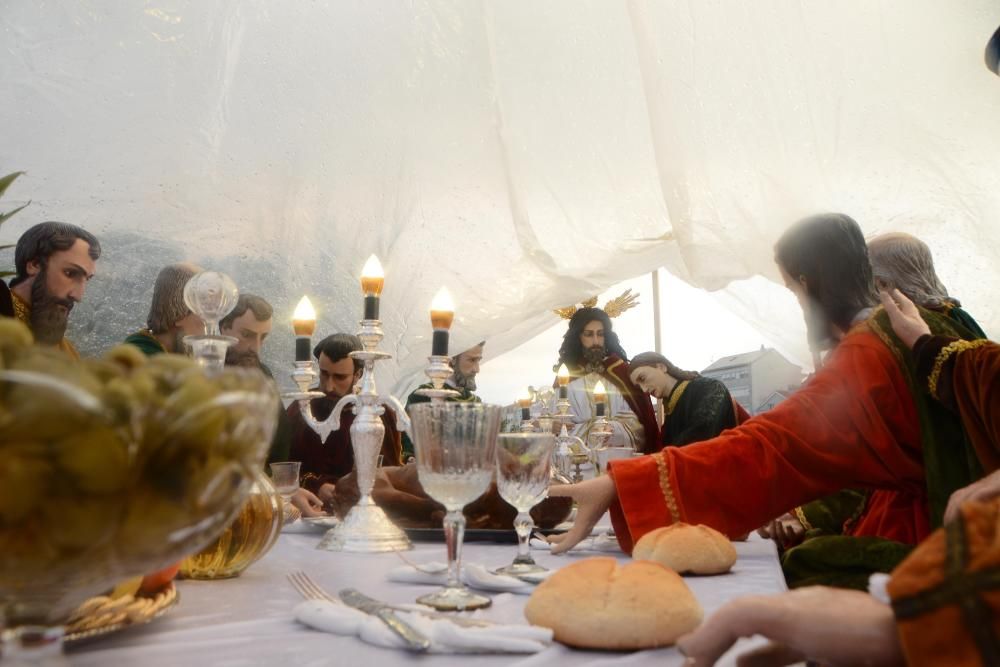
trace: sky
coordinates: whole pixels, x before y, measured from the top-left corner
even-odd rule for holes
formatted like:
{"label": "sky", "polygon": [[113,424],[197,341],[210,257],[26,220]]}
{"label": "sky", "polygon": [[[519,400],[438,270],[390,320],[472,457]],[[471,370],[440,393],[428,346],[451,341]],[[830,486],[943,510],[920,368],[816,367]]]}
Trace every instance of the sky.
{"label": "sky", "polygon": [[[721,296],[691,286],[661,269],[658,274],[660,284],[662,353],[682,369],[700,371],[721,357],[772,346],[765,336],[724,306]],[[553,312],[552,327],[514,349],[497,357],[491,357],[488,342],[485,351],[485,359],[477,380],[477,392],[485,402],[510,405],[529,386],[550,386],[554,378],[553,367],[568,323]],[[630,288],[639,295],[639,305],[613,320],[613,325],[627,354],[631,357],[654,348],[653,301],[652,274],[647,275],[618,284],[599,296],[598,307]],[[773,305],[801,321],[794,298]]]}

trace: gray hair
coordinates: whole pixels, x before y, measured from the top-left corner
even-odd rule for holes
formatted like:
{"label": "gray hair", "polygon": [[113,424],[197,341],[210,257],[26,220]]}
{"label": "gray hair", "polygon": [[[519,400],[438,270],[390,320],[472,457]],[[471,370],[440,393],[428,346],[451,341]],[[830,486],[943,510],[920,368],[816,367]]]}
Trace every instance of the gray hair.
{"label": "gray hair", "polygon": [[183,295],[184,288],[190,278],[204,269],[190,263],[178,263],[165,266],[160,270],[155,281],[152,299],[146,324],[148,329],[155,334],[165,333],[173,328],[177,322],[185,317],[191,312],[184,300]]}
{"label": "gray hair", "polygon": [[949,305],[960,306],[958,299],[950,297],[947,290],[936,274],[930,249],[923,241],[909,234],[897,232],[880,235],[868,241],[869,256],[876,282],[896,288],[917,304],[926,308],[939,310]]}

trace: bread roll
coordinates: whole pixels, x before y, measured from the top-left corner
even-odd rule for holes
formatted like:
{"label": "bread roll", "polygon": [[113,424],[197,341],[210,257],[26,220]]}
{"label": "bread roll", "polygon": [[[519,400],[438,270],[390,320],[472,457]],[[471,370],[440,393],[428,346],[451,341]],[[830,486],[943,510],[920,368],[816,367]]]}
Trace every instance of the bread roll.
{"label": "bread roll", "polygon": [[524,613],[529,623],[553,629],[556,641],[579,648],[627,650],[652,648],[673,644],[679,636],[696,628],[702,619],[702,609],[681,577],[658,563],[643,561],[636,561],[620,566],[614,558],[601,557],[582,560],[560,569],[539,585],[527,602]]}
{"label": "bread roll", "polygon": [[736,551],[730,540],[721,533],[705,525],[692,525],[684,523],[679,523],[654,530],[641,537],[633,548],[633,559],[653,561],[661,564],[679,573],[688,573],[704,575],[727,573],[736,561],[737,556]]}

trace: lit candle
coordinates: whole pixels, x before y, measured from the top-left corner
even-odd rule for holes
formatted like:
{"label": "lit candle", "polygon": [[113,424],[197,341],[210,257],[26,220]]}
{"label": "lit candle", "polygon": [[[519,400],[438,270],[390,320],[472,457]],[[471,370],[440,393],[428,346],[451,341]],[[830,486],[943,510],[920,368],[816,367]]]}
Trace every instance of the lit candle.
{"label": "lit candle", "polygon": [[606,390],[602,382],[598,380],[594,387],[594,396],[596,407],[596,416],[601,417],[605,415]]}
{"label": "lit candle", "polygon": [[521,409],[521,417],[522,421],[527,421],[531,419],[530,408],[532,401],[530,394],[527,389],[517,398],[517,403]]}
{"label": "lit candle", "polygon": [[316,324],[316,313],[311,303],[307,297],[303,295],[292,316],[293,329],[296,336],[296,344],[295,361],[309,361],[311,348],[310,337],[314,333]]}
{"label": "lit candle", "polygon": [[562,364],[558,369],[557,378],[559,389],[559,393],[558,395],[559,399],[565,399],[568,397],[567,386],[570,380],[570,376],[569,371],[566,365]]}
{"label": "lit candle", "polygon": [[449,330],[454,318],[454,305],[451,297],[447,289],[442,287],[432,300],[430,316],[433,329],[432,350],[432,355],[441,356],[448,356]]}
{"label": "lit candle", "polygon": [[361,284],[364,295],[364,320],[379,320],[379,297],[384,285],[384,273],[381,264],[373,253],[366,262],[363,268],[361,278]]}

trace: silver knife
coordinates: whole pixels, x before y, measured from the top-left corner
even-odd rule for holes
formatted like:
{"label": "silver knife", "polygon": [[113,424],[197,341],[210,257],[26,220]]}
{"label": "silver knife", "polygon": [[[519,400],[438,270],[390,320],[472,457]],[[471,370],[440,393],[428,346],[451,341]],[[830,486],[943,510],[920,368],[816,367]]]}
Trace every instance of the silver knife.
{"label": "silver knife", "polygon": [[338,594],[340,599],[344,604],[379,618],[394,632],[405,641],[409,650],[420,652],[428,650],[431,644],[428,638],[398,617],[391,606],[369,597],[354,589],[343,589]]}

